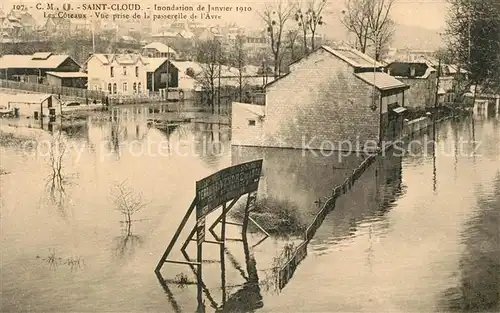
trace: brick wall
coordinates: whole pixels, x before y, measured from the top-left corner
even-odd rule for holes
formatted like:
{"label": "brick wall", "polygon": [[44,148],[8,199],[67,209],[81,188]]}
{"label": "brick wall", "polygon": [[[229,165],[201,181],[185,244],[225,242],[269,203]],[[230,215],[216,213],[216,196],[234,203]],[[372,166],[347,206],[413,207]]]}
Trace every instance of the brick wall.
{"label": "brick wall", "polygon": [[[345,150],[347,146],[340,147],[339,141],[350,141],[354,147],[358,141],[362,144],[369,140],[379,141],[379,110],[372,111],[369,106],[372,104],[373,88],[354,76],[353,69],[347,64],[324,50],[320,49],[293,66],[289,75],[268,87],[266,91],[266,114],[264,124],[264,132],[268,146],[297,148],[305,148],[329,150]],[[378,109],[378,91],[375,95],[376,103]]]}
{"label": "brick wall", "polygon": [[397,78],[402,82],[410,86],[410,89],[405,92],[405,106],[412,108],[423,108],[431,106],[434,106],[434,102],[436,90],[436,73],[431,73],[428,78],[424,79],[420,78]]}

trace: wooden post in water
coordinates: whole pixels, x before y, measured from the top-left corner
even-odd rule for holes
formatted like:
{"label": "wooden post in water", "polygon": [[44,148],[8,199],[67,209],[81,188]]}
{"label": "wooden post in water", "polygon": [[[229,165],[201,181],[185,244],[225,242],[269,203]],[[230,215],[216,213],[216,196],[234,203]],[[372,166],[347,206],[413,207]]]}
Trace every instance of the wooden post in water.
{"label": "wooden post in water", "polygon": [[[441,59],[439,59],[438,64],[437,74],[436,83],[435,97],[434,106],[435,113],[437,116],[438,112],[439,94],[440,83],[441,67]],[[434,121],[436,120],[435,118]]]}

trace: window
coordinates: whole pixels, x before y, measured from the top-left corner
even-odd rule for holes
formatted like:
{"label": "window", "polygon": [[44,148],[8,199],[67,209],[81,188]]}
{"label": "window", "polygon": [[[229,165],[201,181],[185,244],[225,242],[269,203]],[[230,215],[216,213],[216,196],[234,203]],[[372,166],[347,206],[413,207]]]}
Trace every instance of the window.
{"label": "window", "polygon": [[137,93],[137,84],[135,81],[133,84],[133,92],[134,94]]}
{"label": "window", "polygon": [[124,82],[122,87],[124,88],[122,88],[123,92],[127,92],[127,87],[128,87],[126,82]]}
{"label": "window", "polygon": [[111,95],[112,91],[112,84],[110,83],[108,83],[108,91]]}
{"label": "window", "polygon": [[256,125],[256,121],[254,120],[248,120],[248,125],[251,126],[255,126]]}
{"label": "window", "polygon": [[127,70],[126,66],[123,66],[122,70],[123,68],[123,75],[126,76],[127,74]]}
{"label": "window", "polygon": [[139,68],[137,65],[135,68],[135,76],[138,77],[139,77]]}
{"label": "window", "polygon": [[112,65],[110,68],[110,77],[114,77],[114,68]]}
{"label": "window", "polygon": [[113,83],[113,94],[116,94],[117,92],[117,84],[115,83]]}
{"label": "window", "polygon": [[138,85],[137,89],[138,87],[138,93],[141,93],[142,91],[142,85],[139,81]]}

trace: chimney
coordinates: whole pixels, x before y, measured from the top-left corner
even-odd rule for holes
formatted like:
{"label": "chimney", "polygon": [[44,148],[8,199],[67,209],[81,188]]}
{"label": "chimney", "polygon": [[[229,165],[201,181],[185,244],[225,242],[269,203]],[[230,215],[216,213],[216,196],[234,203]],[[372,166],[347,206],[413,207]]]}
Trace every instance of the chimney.
{"label": "chimney", "polygon": [[411,65],[410,68],[410,77],[414,77],[416,72],[415,66],[413,65]]}

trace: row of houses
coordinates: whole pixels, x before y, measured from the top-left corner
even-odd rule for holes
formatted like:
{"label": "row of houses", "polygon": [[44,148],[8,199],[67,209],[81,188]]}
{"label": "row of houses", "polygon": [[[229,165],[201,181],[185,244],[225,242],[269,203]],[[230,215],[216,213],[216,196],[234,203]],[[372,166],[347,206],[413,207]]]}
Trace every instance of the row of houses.
{"label": "row of houses", "polygon": [[367,55],[348,47],[335,47],[323,46],[298,61],[290,65],[290,72],[265,86],[265,105],[233,102],[232,115],[232,136],[234,145],[303,149],[365,151],[367,142],[375,143],[371,148],[376,149],[383,142],[392,142],[400,137],[403,129],[404,113],[410,107],[434,107],[437,83],[436,70],[428,64],[417,62],[397,62],[386,65],[379,63]]}
{"label": "row of houses", "polygon": [[[180,89],[188,100],[191,94],[213,85],[217,88],[221,86],[236,87],[241,83],[250,88],[261,88],[273,79],[261,74],[261,68],[256,66],[244,66],[242,74],[238,69],[222,65],[218,65],[176,60],[177,51],[164,44],[159,42],[152,42],[142,48],[142,54],[92,54],[82,66],[68,55],[61,55],[48,52],[39,52],[32,55],[6,55],[0,58],[0,78],[35,83],[41,83],[61,87],[83,88],[112,95],[125,96],[154,93],[159,93],[169,88]],[[467,72],[452,65],[439,64],[431,59],[422,57],[409,62],[393,62],[388,64],[372,63],[368,68],[378,68],[409,86],[410,88],[406,95],[406,107],[424,108],[434,105],[438,96],[438,103],[452,103],[457,93],[457,83],[465,79]],[[358,59],[356,49],[346,48],[352,58]],[[440,65],[439,87],[437,83],[437,69]],[[206,81],[212,76],[213,82]]]}
{"label": "row of houses", "polygon": [[147,96],[151,93],[160,93],[168,88],[173,88],[181,91],[185,100],[194,97],[194,93],[202,91],[209,83],[207,79],[208,71],[213,71],[214,78],[212,83],[216,86],[238,87],[240,83],[247,87],[261,87],[272,79],[265,76],[259,75],[260,68],[255,66],[245,66],[241,75],[239,70],[230,66],[206,64],[190,61],[174,61],[176,51],[160,43],[150,43],[143,48],[143,54],[91,54],[84,64],[79,64],[69,55],[54,54],[49,52],[39,52],[32,55],[5,55],[0,58],[0,78],[4,79],[36,84],[44,84],[61,87],[83,88],[109,95],[124,96],[143,95]]}

